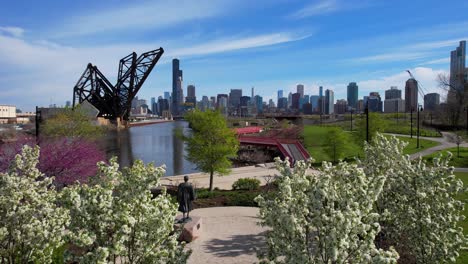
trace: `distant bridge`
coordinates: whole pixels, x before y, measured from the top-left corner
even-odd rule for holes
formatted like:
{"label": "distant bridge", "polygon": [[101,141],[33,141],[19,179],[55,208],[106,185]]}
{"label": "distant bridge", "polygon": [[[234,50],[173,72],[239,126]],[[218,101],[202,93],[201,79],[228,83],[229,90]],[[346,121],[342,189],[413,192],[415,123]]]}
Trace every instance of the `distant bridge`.
{"label": "distant bridge", "polygon": [[283,155],[285,157],[289,158],[292,165],[297,161],[302,160],[306,160],[310,158],[309,154],[302,144],[298,140],[292,139],[282,139],[267,137],[261,137],[241,135],[238,137],[240,144],[247,145],[273,146],[278,148],[278,149]]}

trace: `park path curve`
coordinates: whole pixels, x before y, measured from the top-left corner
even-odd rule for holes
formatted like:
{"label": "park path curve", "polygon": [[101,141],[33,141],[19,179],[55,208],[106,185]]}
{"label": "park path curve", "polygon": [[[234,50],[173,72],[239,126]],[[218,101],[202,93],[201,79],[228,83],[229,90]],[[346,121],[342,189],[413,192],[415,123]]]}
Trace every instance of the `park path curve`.
{"label": "park path curve", "polygon": [[256,248],[263,249],[265,246],[265,233],[267,229],[258,225],[259,218],[257,217],[259,209],[255,207],[214,207],[210,208],[195,209],[189,214],[192,216],[200,216],[202,219],[202,232],[200,238],[190,243],[185,247],[192,249],[193,251],[188,261],[189,264],[203,264],[220,263],[224,264],[245,263],[258,263],[259,261],[256,256]]}
{"label": "park path curve", "polygon": [[[454,134],[450,132],[441,132],[442,136],[443,137],[420,137],[420,139],[423,139],[433,141],[440,143],[440,145],[429,148],[416,153],[410,155],[410,159],[415,159],[419,157],[425,156],[441,150],[452,148],[457,146],[457,144],[453,143],[450,141]],[[388,135],[407,137],[411,137],[410,135],[396,134],[388,133],[384,133]],[[460,143],[460,147],[468,147],[468,143],[466,142],[465,142],[461,144]],[[414,138],[417,136],[413,136]]]}

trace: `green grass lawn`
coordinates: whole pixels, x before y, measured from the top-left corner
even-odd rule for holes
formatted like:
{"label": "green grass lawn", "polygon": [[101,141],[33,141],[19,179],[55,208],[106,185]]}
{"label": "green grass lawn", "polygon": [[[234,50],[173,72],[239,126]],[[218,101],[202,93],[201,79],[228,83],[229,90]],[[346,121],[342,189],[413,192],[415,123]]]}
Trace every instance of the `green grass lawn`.
{"label": "green grass lawn", "polygon": [[[332,159],[325,150],[326,145],[325,140],[328,132],[333,128],[329,126],[304,126],[304,142],[305,146],[309,153],[316,161],[316,163],[320,163],[323,161],[331,161]],[[420,139],[420,148],[416,148],[417,142],[416,138],[403,137],[397,136],[398,139],[409,143],[408,145],[404,150],[404,154],[412,154],[438,145],[440,143],[428,140]],[[350,140],[347,144],[347,149],[345,153],[345,158],[349,160],[353,159],[355,157],[363,157],[363,151],[361,147],[356,143],[351,133],[349,136]]]}
{"label": "green grass lawn", "polygon": [[400,136],[396,136],[399,140],[407,142],[408,144],[405,148],[403,152],[405,153],[403,154],[413,154],[423,150],[429,148],[439,145],[440,143],[434,141],[422,139],[420,139],[420,146],[421,147],[417,148],[417,141],[416,137],[411,138],[407,137]]}
{"label": "green grass lawn", "polygon": [[432,154],[426,156],[423,158],[431,162],[433,158],[438,156],[441,153],[446,156],[447,152],[451,152],[453,155],[451,160],[449,164],[452,166],[457,167],[464,167],[464,168],[468,167],[468,148],[460,147],[460,155],[458,158],[457,151],[457,147],[453,147],[455,148],[451,148],[436,152]]}
{"label": "green grass lawn", "polygon": [[[311,156],[315,159],[316,163],[320,163],[323,161],[330,161],[333,159],[326,153],[325,149],[326,145],[325,140],[328,132],[334,128],[327,126],[304,126],[304,143],[306,148]],[[363,156],[363,151],[353,140],[349,140],[347,144],[347,149],[345,153],[345,158],[351,159],[357,156]],[[350,134],[350,139],[352,136]]]}
{"label": "green grass lawn", "polygon": [[[460,226],[462,226],[464,230],[464,234],[468,236],[468,206],[466,205],[463,213],[466,218],[463,222],[460,223]],[[464,172],[455,172],[454,174],[463,181],[464,185],[464,187],[468,187],[468,173]],[[468,251],[463,251],[457,261],[457,263],[468,263]],[[465,202],[468,201],[468,193],[464,193],[459,196],[458,199],[465,201]]]}

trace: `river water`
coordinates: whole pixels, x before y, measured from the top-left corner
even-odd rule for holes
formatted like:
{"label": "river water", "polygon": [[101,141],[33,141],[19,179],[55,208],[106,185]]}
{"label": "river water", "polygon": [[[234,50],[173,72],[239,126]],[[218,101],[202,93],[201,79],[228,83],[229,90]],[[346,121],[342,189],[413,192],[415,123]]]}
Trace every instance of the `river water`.
{"label": "river water", "polygon": [[164,164],[166,165],[166,176],[178,175],[198,172],[195,165],[185,159],[186,152],[184,142],[175,136],[174,128],[182,128],[185,132],[189,130],[187,121],[175,121],[173,122],[158,123],[149,125],[134,127],[128,129],[117,131],[109,131],[103,141],[103,144],[109,157],[114,156],[118,156],[120,167],[125,167],[129,166],[137,159],[143,160],[146,164],[152,162],[157,166]]}

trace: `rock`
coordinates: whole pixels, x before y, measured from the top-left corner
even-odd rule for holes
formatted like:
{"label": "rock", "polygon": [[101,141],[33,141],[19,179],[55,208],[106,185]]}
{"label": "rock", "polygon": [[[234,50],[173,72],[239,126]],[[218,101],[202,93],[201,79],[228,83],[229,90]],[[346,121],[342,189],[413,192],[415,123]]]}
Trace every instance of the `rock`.
{"label": "rock", "polygon": [[183,216],[179,216],[175,219],[178,224],[175,225],[181,227],[182,225],[182,232],[179,238],[179,241],[185,241],[189,243],[190,242],[200,237],[201,236],[202,228],[202,218],[197,216],[192,216],[190,217],[192,220],[185,223],[179,223],[179,222],[182,217]]}

